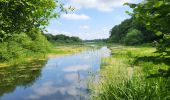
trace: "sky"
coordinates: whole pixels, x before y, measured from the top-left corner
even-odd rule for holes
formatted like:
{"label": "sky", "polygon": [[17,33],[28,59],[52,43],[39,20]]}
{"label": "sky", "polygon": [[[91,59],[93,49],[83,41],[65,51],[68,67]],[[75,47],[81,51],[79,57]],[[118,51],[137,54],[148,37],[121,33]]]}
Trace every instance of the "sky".
{"label": "sky", "polygon": [[45,29],[47,29],[48,33],[55,35],[59,34],[63,34],[69,36],[75,36],[80,38],[84,40],[100,39],[104,39],[109,37],[109,32],[114,26],[119,24],[124,20],[129,18],[131,17],[124,12],[127,11],[133,11],[127,6],[123,6],[123,4],[127,2],[134,3],[138,3],[142,1],[140,0],[62,0],[62,3],[64,3],[66,7],[71,6],[75,8],[75,10],[70,12],[67,13],[69,14],[62,13],[60,18],[51,20],[49,26]]}

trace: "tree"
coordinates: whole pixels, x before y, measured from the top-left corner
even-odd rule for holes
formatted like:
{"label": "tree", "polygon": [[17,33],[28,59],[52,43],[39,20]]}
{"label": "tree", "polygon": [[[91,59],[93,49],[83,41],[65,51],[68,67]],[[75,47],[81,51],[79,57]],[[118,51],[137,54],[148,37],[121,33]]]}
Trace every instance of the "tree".
{"label": "tree", "polygon": [[[16,58],[22,55],[25,55],[26,52],[38,52],[43,53],[47,51],[48,49],[49,44],[48,42],[43,35],[42,35],[45,28],[49,23],[50,19],[59,17],[60,13],[64,11],[64,12],[68,12],[67,11],[59,1],[60,0],[0,0],[0,60],[5,61],[3,60],[8,60],[12,58]],[[72,9],[71,6],[70,9]]]}
{"label": "tree", "polygon": [[136,29],[140,31],[141,31],[141,32],[143,35],[143,37],[141,37],[143,41],[141,42],[144,43],[148,43],[158,39],[160,37],[158,37],[151,31],[147,29],[146,28],[144,24],[142,23],[140,23],[135,20],[134,20],[133,16],[132,18],[124,20],[122,23],[113,27],[110,32],[109,42],[120,43],[124,43],[124,39],[129,31],[130,30]]}
{"label": "tree", "polygon": [[127,45],[137,45],[142,43],[143,41],[143,34],[141,33],[142,32],[136,29],[132,29],[130,30],[129,31],[126,35],[124,39],[124,43]]}
{"label": "tree", "polygon": [[[52,0],[1,0],[0,3],[0,20],[1,18],[0,25],[0,38],[1,42],[4,41],[9,37],[13,36],[13,34],[20,34],[21,32],[28,33],[34,28],[36,29],[40,29],[44,28],[44,26],[48,24],[49,20],[50,19],[58,16],[60,15],[56,12],[54,12],[54,10],[58,5],[58,1]],[[31,35],[30,33],[29,35]]]}
{"label": "tree", "polygon": [[170,23],[170,1],[168,0],[144,0],[144,1],[138,4],[131,4],[125,3],[128,5],[132,8],[133,8],[133,13],[130,14],[138,21],[146,25],[146,27],[150,30],[154,32],[159,36],[162,38],[157,42],[156,41],[157,46],[157,50],[161,52],[165,52],[167,53],[169,52],[170,42]]}
{"label": "tree", "polygon": [[125,20],[120,24],[113,27],[110,32],[110,37],[109,41],[112,42],[118,43],[122,42],[123,37],[127,36],[126,35],[126,34],[131,27],[132,23],[131,25],[132,22],[132,19],[127,19]]}

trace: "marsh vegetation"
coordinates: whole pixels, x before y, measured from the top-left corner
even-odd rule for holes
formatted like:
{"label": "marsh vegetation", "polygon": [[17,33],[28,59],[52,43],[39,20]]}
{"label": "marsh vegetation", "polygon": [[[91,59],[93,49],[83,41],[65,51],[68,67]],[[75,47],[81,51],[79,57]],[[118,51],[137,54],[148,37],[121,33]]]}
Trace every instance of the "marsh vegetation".
{"label": "marsh vegetation", "polygon": [[100,81],[90,86],[92,94],[91,97],[92,100],[123,100],[121,99],[130,100],[168,100],[170,99],[169,95],[170,93],[170,77],[169,79],[170,73],[169,75],[170,58],[168,57],[161,57],[159,53],[153,53],[157,50],[156,49],[152,47],[142,47],[138,46],[140,47],[121,47],[115,48],[111,47],[112,51],[112,53],[111,57],[104,59],[103,60],[102,68],[100,72],[100,78],[99,76]]}

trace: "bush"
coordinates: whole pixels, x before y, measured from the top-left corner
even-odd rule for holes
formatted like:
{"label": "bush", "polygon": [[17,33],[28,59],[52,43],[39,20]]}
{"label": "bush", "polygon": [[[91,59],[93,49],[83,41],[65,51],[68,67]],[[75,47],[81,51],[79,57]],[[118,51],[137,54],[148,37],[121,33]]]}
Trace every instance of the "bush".
{"label": "bush", "polygon": [[12,41],[8,42],[7,44],[7,42],[3,43],[0,44],[0,61],[7,61],[11,59],[18,58],[22,56],[23,56],[24,51],[20,44],[16,42]]}
{"label": "bush", "polygon": [[24,33],[12,35],[14,36],[10,38],[10,41],[6,42],[0,43],[0,61],[8,61],[12,59],[15,59],[27,56],[34,55],[38,53],[39,54],[45,54],[51,50],[51,45],[44,36],[41,32],[37,31],[38,32],[31,35],[33,36],[34,34],[34,39],[26,34]]}
{"label": "bush", "polygon": [[34,52],[44,53],[48,53],[46,52],[50,51],[51,47],[51,45],[43,35],[39,34],[38,35],[34,41],[33,40],[30,46],[30,50]]}

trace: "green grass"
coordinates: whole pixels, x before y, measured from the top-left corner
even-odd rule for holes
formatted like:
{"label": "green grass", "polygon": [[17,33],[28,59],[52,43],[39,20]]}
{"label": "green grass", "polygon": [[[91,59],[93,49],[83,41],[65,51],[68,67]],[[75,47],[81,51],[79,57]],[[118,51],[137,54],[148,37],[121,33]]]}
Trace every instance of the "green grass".
{"label": "green grass", "polygon": [[153,52],[157,51],[154,48],[146,46],[144,47],[137,46],[139,47],[121,47],[117,48],[111,47],[112,52],[112,56],[109,58],[103,59],[102,67],[101,68],[99,80],[97,83],[93,84],[90,85],[91,94],[90,99],[93,100],[170,100],[170,83],[169,72],[167,71],[170,67],[170,58],[166,57],[160,57],[159,54]]}
{"label": "green grass", "polygon": [[72,54],[76,53],[89,49],[90,47],[83,45],[59,45],[61,46],[56,46],[55,49],[54,47],[52,51],[48,53],[48,57],[52,57],[55,56],[53,57],[60,55]]}
{"label": "green grass", "polygon": [[28,53],[23,56],[21,56],[17,58],[13,58],[7,61],[4,61],[0,63],[0,67],[8,67],[18,65],[20,65],[30,62],[37,60],[46,60],[47,57],[45,53],[41,53],[35,52],[37,53],[30,52],[26,52]]}
{"label": "green grass", "polygon": [[21,56],[18,58],[14,58],[9,60],[11,61],[5,61],[0,63],[0,67],[7,67],[15,65],[17,65],[29,62],[36,60],[46,60],[50,57],[54,57],[68,54],[73,54],[79,52],[80,52],[89,48],[88,46],[76,45],[62,45],[56,46],[54,45],[52,49],[49,52],[45,53],[41,53],[35,52],[37,53],[31,52],[27,52],[24,54],[23,55],[25,56]]}

